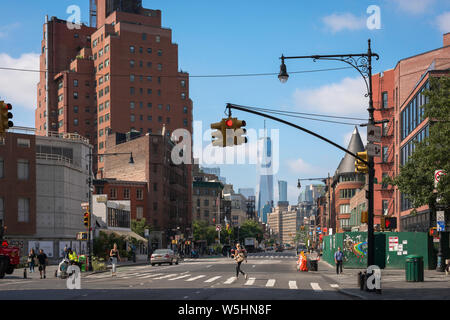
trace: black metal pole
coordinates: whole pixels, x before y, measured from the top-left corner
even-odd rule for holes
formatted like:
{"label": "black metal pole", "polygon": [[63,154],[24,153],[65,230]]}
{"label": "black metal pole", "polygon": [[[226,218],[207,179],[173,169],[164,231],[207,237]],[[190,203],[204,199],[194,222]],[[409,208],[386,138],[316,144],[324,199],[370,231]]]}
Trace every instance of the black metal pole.
{"label": "black metal pole", "polygon": [[91,232],[91,228],[92,222],[91,224],[92,216],[92,183],[92,153],[89,153],[89,207],[88,228],[88,240],[87,238],[88,244],[87,242],[88,250],[88,271],[93,271],[92,262]]}
{"label": "black metal pole", "polygon": [[[368,246],[367,261],[367,266],[375,265],[375,254],[374,231],[374,177],[375,173],[373,156],[368,156],[369,163],[368,192],[369,190],[368,209],[368,227],[367,242]],[[372,59],[371,42],[369,38],[368,43],[368,69],[369,91],[369,109],[368,107],[369,114],[369,124],[374,125],[374,109],[373,102],[372,79]]]}

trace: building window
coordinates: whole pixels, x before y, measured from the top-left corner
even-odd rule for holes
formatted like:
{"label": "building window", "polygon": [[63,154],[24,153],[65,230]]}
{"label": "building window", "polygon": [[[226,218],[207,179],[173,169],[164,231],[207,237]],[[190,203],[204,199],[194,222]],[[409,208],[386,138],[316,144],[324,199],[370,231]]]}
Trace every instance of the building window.
{"label": "building window", "polygon": [[209,201],[210,200],[206,199],[204,201],[204,206],[209,206]]}
{"label": "building window", "polygon": [[134,60],[130,60],[130,66],[132,69],[135,65],[135,61]]}
{"label": "building window", "polygon": [[130,87],[130,95],[134,95],[135,91],[135,88],[134,87]]}
{"label": "building window", "polygon": [[340,205],[340,214],[346,214],[350,213],[350,205],[348,204],[343,204],[345,205]]}
{"label": "building window", "polygon": [[128,47],[130,48],[130,53],[135,53],[135,47],[133,46]]}
{"label": "building window", "polygon": [[129,199],[130,197],[130,190],[129,188],[125,188],[123,191],[123,195],[124,199]]}
{"label": "building window", "polygon": [[185,80],[181,80],[181,87],[184,88],[186,87],[186,81]]}
{"label": "building window", "polygon": [[105,115],[105,121],[109,121],[110,115],[109,113]]}
{"label": "building window", "polygon": [[115,188],[111,188],[110,191],[110,198],[112,199],[116,199],[117,195],[117,190]]}
{"label": "building window", "polygon": [[382,95],[382,108],[387,108],[388,106],[388,92],[383,92]]}
{"label": "building window", "polygon": [[156,43],[160,43],[161,38],[160,37],[158,34],[156,37]]}
{"label": "building window", "polygon": [[4,162],[3,158],[0,158],[0,178],[4,178]]}
{"label": "building window", "polygon": [[382,149],[382,159],[384,163],[387,163],[388,162],[388,158],[389,154],[388,153],[388,148],[389,150],[388,146],[383,146]]}
{"label": "building window", "polygon": [[18,198],[18,222],[29,222],[30,214],[29,210],[30,208],[30,199],[28,198]]}
{"label": "building window", "polygon": [[19,159],[17,163],[18,177],[19,180],[28,180],[29,178],[29,160],[21,159]]}
{"label": "building window", "polygon": [[140,220],[143,219],[143,207],[136,207],[136,219]]}
{"label": "building window", "polygon": [[148,96],[149,95],[153,94],[152,93],[152,89],[147,89]]}
{"label": "building window", "polygon": [[183,119],[183,123],[186,128],[188,125],[188,120],[187,119]]}
{"label": "building window", "polygon": [[134,82],[135,78],[135,77],[132,73],[130,76],[130,82]]}
{"label": "building window", "polygon": [[23,147],[28,148],[30,147],[31,143],[29,139],[24,139],[18,138],[17,140],[17,144],[19,147]]}
{"label": "building window", "polygon": [[78,92],[74,92],[73,94],[73,98],[76,99],[78,99]]}
{"label": "building window", "polygon": [[151,48],[147,48],[147,53],[150,54],[152,53],[152,49]]}
{"label": "building window", "polygon": [[157,70],[160,71],[162,71],[162,64],[158,64],[157,66]]}
{"label": "building window", "polygon": [[344,189],[340,190],[340,199],[348,199],[352,198],[355,194],[356,193],[356,189]]}
{"label": "building window", "polygon": [[388,215],[389,207],[388,208],[389,202],[388,200],[382,200],[382,206],[383,214],[384,216]]}
{"label": "building window", "polygon": [[189,107],[185,106],[183,108],[183,113],[187,114],[188,112],[188,108]]}
{"label": "building window", "polygon": [[143,189],[138,189],[137,188],[136,193],[137,200],[143,200]]}
{"label": "building window", "polygon": [[184,100],[186,99],[186,94],[185,93],[181,93],[181,99]]}
{"label": "building window", "polygon": [[75,79],[73,82],[74,87],[78,87],[78,80]]}
{"label": "building window", "polygon": [[135,122],[135,115],[133,114],[130,115],[130,120],[131,122]]}
{"label": "building window", "polygon": [[162,56],[162,50],[158,50],[158,56]]}

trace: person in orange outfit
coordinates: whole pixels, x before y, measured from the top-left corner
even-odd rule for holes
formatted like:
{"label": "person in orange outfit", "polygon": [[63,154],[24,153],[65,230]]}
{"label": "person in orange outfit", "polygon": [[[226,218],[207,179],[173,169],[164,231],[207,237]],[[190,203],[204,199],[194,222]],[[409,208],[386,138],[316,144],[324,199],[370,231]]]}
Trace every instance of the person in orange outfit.
{"label": "person in orange outfit", "polygon": [[299,255],[299,260],[297,261],[298,267],[298,271],[308,271],[307,264],[307,260],[306,256],[302,250]]}

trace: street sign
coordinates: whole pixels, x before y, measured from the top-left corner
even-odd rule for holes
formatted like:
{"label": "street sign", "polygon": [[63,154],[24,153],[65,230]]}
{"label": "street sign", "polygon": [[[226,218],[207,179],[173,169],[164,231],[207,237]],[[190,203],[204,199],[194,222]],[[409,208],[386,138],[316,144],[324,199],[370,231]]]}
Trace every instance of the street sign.
{"label": "street sign", "polygon": [[440,232],[445,232],[445,222],[441,221],[438,221],[437,224],[437,231]]}
{"label": "street sign", "polygon": [[435,170],[434,177],[434,187],[437,188],[438,183],[441,177],[447,174],[445,172],[444,170]]}
{"label": "street sign", "polygon": [[222,227],[221,225],[216,225],[216,231],[221,231]]}
{"label": "street sign", "polygon": [[88,210],[89,208],[89,203],[85,202],[81,203],[81,208],[84,210]]}
{"label": "street sign", "polygon": [[374,125],[368,125],[367,128],[367,141],[370,142],[381,142],[382,128]]}
{"label": "street sign", "polygon": [[437,230],[439,232],[445,232],[445,211],[438,211],[436,212]]}
{"label": "street sign", "polygon": [[371,143],[368,143],[367,146],[367,151],[369,156],[374,157],[381,157],[381,147],[382,146]]}

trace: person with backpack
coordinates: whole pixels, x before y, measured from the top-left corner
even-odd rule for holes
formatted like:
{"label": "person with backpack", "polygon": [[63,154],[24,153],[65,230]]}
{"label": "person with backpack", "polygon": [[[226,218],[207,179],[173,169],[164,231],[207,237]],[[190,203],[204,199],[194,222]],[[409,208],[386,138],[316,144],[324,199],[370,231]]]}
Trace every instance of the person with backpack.
{"label": "person with backpack", "polygon": [[235,260],[237,264],[236,269],[236,280],[238,277],[240,272],[241,273],[242,273],[246,279],[248,278],[248,274],[243,271],[240,269],[241,263],[245,260],[246,264],[247,262],[247,258],[245,250],[240,247],[240,244],[236,244],[236,249],[233,254],[232,256]]}

